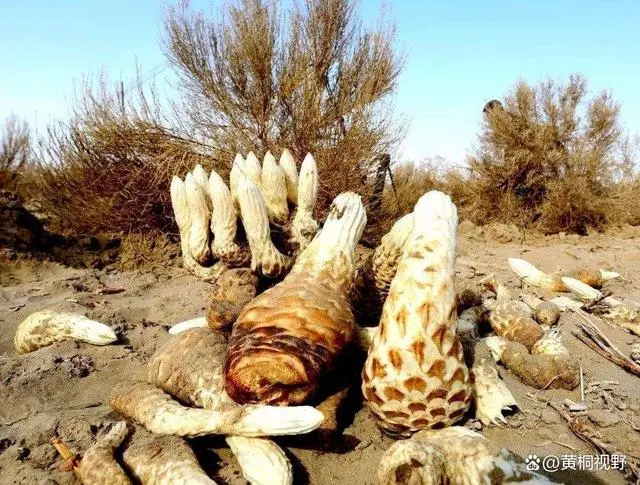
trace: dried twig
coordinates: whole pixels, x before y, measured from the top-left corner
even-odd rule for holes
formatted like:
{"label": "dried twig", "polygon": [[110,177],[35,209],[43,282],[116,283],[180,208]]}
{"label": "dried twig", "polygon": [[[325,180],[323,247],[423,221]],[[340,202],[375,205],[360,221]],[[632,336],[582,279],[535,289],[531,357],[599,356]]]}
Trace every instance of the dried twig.
{"label": "dried twig", "polygon": [[574,447],[570,445],[559,441],[553,440],[552,441],[552,442],[559,445],[567,448],[577,453],[579,452],[579,449]]}
{"label": "dried twig", "polygon": [[[620,384],[619,381],[609,380],[605,380],[601,381],[592,381],[587,384],[588,388],[594,388],[594,387],[606,389],[611,389],[612,387]],[[591,391],[587,391],[587,393],[589,392]]]}
{"label": "dried twig", "polygon": [[101,288],[95,291],[95,294],[100,295],[106,295],[117,294],[125,291],[125,288],[116,288],[104,287],[106,288]]}
{"label": "dried twig", "polygon": [[51,443],[56,449],[64,461],[62,467],[67,470],[72,470],[78,474],[79,468],[79,459],[77,455],[73,453],[65,443],[59,437],[55,436],[56,437],[51,438]]}
{"label": "dried twig", "polygon": [[588,324],[578,324],[583,333],[572,331],[573,335],[575,336],[586,345],[601,355],[630,373],[640,376],[640,366],[634,362],[617,348],[592,321],[580,312],[577,312]]}
{"label": "dried twig", "polygon": [[573,412],[579,411],[583,411],[586,409],[586,405],[584,397],[585,393],[584,390],[584,386],[583,369],[580,365],[580,381],[581,397],[581,401],[578,403],[569,405],[569,410]]}
{"label": "dried twig", "polygon": [[92,302],[83,302],[79,300],[76,299],[66,298],[65,301],[79,305],[91,309],[95,308],[97,306],[96,303]]}

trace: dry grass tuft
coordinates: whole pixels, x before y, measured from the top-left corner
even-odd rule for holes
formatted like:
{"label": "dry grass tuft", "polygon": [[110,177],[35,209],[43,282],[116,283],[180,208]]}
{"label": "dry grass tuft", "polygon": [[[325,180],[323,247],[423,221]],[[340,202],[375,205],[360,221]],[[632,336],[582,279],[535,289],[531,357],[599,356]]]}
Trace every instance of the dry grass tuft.
{"label": "dry grass tuft", "polygon": [[126,102],[122,93],[102,76],[96,84],[86,82],[74,106],[69,122],[52,125],[41,143],[39,162],[34,178],[38,202],[44,212],[52,216],[73,232],[80,233],[144,231],[159,229],[170,231],[174,225],[170,203],[169,186],[172,175],[183,175],[197,163],[209,165],[210,158],[203,153],[207,148],[169,128],[158,110],[154,95],[145,93],[141,84]]}

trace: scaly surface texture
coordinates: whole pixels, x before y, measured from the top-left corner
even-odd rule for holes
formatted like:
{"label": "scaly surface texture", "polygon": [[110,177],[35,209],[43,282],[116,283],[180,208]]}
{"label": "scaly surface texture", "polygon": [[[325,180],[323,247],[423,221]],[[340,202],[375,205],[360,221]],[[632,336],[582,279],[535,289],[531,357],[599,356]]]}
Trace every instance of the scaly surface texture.
{"label": "scaly surface texture", "polygon": [[413,228],[413,212],[399,219],[392,227],[389,232],[382,237],[380,243],[358,274],[352,297],[354,310],[360,321],[378,321],[392,281],[396,273],[400,259]]}
{"label": "scaly surface texture", "polygon": [[105,324],[92,320],[80,315],[43,310],[29,315],[18,327],[14,336],[14,345],[18,353],[28,353],[64,340],[73,339],[97,345],[106,345],[117,341],[117,336],[113,330]]}
{"label": "scaly surface texture", "polygon": [[495,308],[490,312],[489,319],[492,328],[498,335],[502,336],[511,341],[519,342],[529,349],[541,338],[544,332],[538,323],[524,313],[516,301],[510,300],[498,302]]}
{"label": "scaly surface texture", "polygon": [[138,381],[130,381],[117,384],[111,393],[110,402],[111,408],[141,425],[153,433],[192,437],[216,434],[246,436],[250,437],[287,435],[307,433],[318,428],[324,419],[322,413],[309,406],[293,407],[288,408],[265,406],[231,406],[216,410],[192,408],[182,405],[152,384]]}
{"label": "scaly surface texture", "polygon": [[206,316],[207,322],[210,328],[219,329],[225,329],[230,327],[236,320],[244,307],[256,296],[258,283],[258,277],[248,268],[235,268],[223,273],[219,280],[215,283],[206,305]]}
{"label": "scaly surface texture", "polygon": [[556,388],[572,390],[578,386],[580,378],[579,364],[566,353],[554,354],[541,354],[531,355],[524,345],[516,342],[505,341],[504,349],[500,358],[507,368],[519,377],[524,383],[537,389]]}
{"label": "scaly surface texture", "polygon": [[240,244],[236,243],[237,227],[237,217],[231,192],[222,179],[216,172],[212,171],[208,181],[208,187],[209,197],[212,203],[211,230],[213,237],[211,249],[213,255],[229,267],[239,267],[248,265],[251,257],[247,244]]}
{"label": "scaly surface texture", "polygon": [[128,432],[126,422],[122,421],[115,424],[109,432],[98,440],[93,446],[86,451],[79,465],[79,475],[84,485],[129,485],[132,483],[125,472],[116,460],[114,456],[114,452],[122,443],[126,437]]}
{"label": "scaly surface texture", "polygon": [[217,409],[222,407],[230,401],[224,392],[224,385],[223,366],[227,345],[226,339],[223,335],[208,328],[200,328],[186,331],[168,340],[161,348],[156,351],[150,360],[147,369],[147,376],[148,382],[177,398],[183,402],[189,403],[201,408]]}
{"label": "scaly surface texture", "polygon": [[132,442],[123,454],[123,459],[133,476],[144,485],[215,485],[215,483],[202,469],[195,455],[187,443],[182,439],[175,436],[163,435],[152,435],[137,430],[134,436]]}
{"label": "scaly surface texture", "polygon": [[244,478],[252,485],[291,485],[293,481],[292,467],[283,450],[272,441],[258,438],[234,437],[227,437],[226,441],[239,462]]}
{"label": "scaly surface texture", "polygon": [[464,362],[462,346],[456,335],[457,318],[455,305],[456,297],[454,284],[457,211],[449,197],[439,192],[430,192],[419,199],[414,211],[414,232],[406,247],[383,309],[379,331],[375,336],[364,367],[362,390],[366,401],[382,429],[392,434],[408,435],[420,429],[448,426],[460,419],[469,406],[471,398],[469,372]]}
{"label": "scaly surface texture", "polygon": [[437,431],[431,430],[419,431],[411,439],[396,442],[386,451],[382,457],[378,471],[378,485],[438,485],[442,484],[457,485],[485,485],[502,483],[541,484],[554,483],[546,477],[528,470],[523,459],[517,455],[505,449],[496,450],[483,436],[463,427],[457,426]]}
{"label": "scaly surface texture", "polygon": [[235,401],[242,403],[256,402],[286,404],[301,404],[314,393],[323,377],[329,372],[337,356],[355,338],[356,328],[349,298],[354,273],[355,257],[354,251],[366,222],[366,216],[360,198],[354,194],[346,193],[337,197],[321,232],[301,254],[288,276],[280,283],[260,295],[246,306],[233,327],[225,366],[226,390]]}

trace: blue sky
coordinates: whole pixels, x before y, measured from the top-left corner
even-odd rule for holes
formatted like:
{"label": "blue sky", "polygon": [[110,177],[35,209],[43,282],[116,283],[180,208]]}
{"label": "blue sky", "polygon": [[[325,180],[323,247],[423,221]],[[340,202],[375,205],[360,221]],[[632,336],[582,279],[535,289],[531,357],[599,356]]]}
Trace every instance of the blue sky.
{"label": "blue sky", "polygon": [[[398,28],[398,46],[407,53],[406,67],[400,79],[396,102],[399,113],[411,122],[402,151],[402,158],[416,160],[435,155],[442,155],[453,163],[461,163],[474,144],[481,120],[481,109],[488,99],[501,97],[520,77],[533,83],[547,77],[562,80],[575,72],[585,74],[591,91],[612,90],[615,98],[622,103],[622,119],[627,129],[634,133],[640,131],[640,98],[638,94],[640,38],[640,3],[634,0],[568,1],[546,0],[454,1],[401,0],[387,4]],[[145,73],[165,63],[160,44],[160,24],[165,3],[151,0],[48,0],[0,0],[0,120],[12,111],[41,126],[51,119],[64,117],[74,84],[83,74],[96,73],[105,67],[112,77],[129,79],[135,71],[136,59]],[[374,21],[379,11],[379,0],[364,0],[360,9],[366,21]],[[210,0],[193,0],[193,6],[209,8]],[[164,70],[158,76],[158,82],[164,82],[170,71]]]}

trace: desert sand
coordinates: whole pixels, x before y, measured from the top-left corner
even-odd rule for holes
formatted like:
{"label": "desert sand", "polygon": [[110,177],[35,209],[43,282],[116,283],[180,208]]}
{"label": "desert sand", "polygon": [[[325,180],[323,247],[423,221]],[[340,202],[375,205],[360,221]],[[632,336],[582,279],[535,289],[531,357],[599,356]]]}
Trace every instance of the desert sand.
{"label": "desert sand", "polygon": [[[106,404],[107,397],[116,382],[144,375],[144,366],[159,345],[169,338],[168,328],[178,322],[203,315],[210,286],[181,269],[177,247],[161,247],[166,257],[135,270],[125,270],[121,260],[98,249],[85,251],[84,264],[67,265],[54,261],[36,260],[7,251],[0,268],[0,484],[65,484],[80,483],[71,471],[60,470],[61,460],[48,440],[57,433],[78,454],[87,449],[118,416]],[[523,257],[547,271],[591,265],[612,268],[625,277],[604,286],[618,297],[640,301],[640,229],[620,229],[609,234],[540,236],[528,235],[524,238],[511,226],[481,228],[462,222],[458,242],[457,282],[479,282],[484,276],[494,273],[511,289],[520,289],[520,282],[508,268],[506,257]],[[368,410],[358,402],[359,390],[355,387],[344,411],[344,436],[328,447],[301,437],[277,440],[287,451],[295,469],[295,483],[320,485],[342,483],[354,485],[373,484],[380,457],[393,441],[379,432]],[[575,314],[563,313],[559,325],[567,347],[581,362],[584,373],[586,412],[603,440],[613,443],[620,453],[640,458],[640,379],[596,354],[571,334],[581,320]],[[480,431],[489,439],[523,456],[597,454],[588,444],[578,439],[548,402],[580,401],[580,390],[536,390],[525,385],[502,366],[500,373],[519,404],[519,411],[508,415],[506,425],[485,427]],[[13,336],[19,323],[30,314],[43,308],[83,314],[111,326],[121,338],[117,344],[103,347],[68,341],[19,356],[13,346]],[[245,483],[233,455],[219,436],[190,441],[204,469],[219,483],[232,485]],[[619,470],[557,472],[550,476],[566,483],[626,483]],[[628,354],[637,337],[594,317],[594,321],[620,349]],[[100,288],[123,288],[118,294],[100,294]],[[460,423],[478,427],[471,414]],[[542,290],[532,291],[541,296],[550,296]],[[611,381],[594,387],[593,382]]]}

